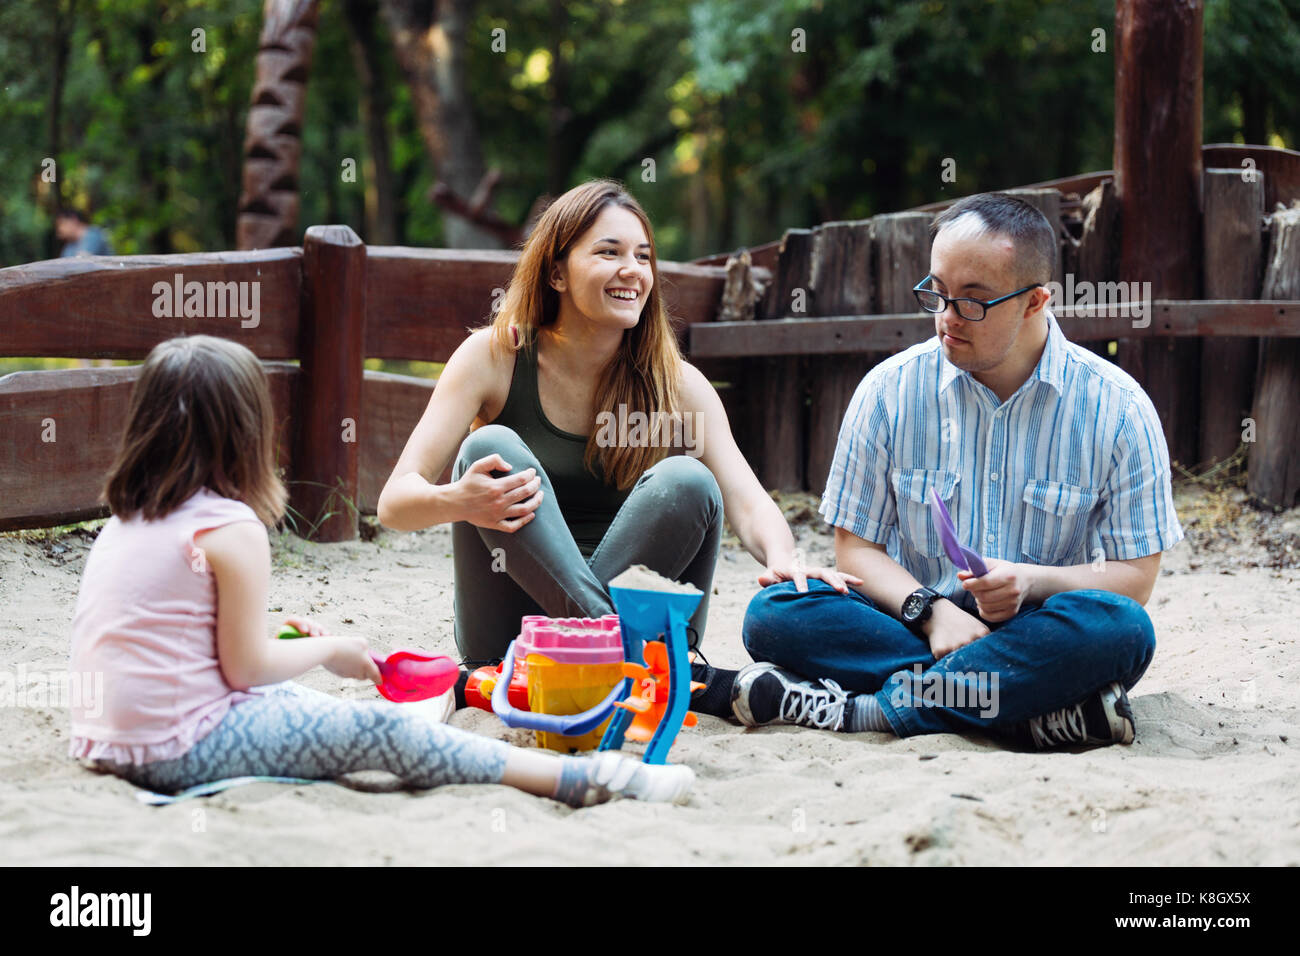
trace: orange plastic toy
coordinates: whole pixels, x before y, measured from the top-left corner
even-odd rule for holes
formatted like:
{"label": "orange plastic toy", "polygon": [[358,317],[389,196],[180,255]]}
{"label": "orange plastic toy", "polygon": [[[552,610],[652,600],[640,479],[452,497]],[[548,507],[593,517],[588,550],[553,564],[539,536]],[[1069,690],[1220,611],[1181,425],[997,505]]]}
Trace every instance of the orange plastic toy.
{"label": "orange plastic toy", "polygon": [[[493,713],[491,699],[496,683],[500,680],[501,664],[481,667],[472,672],[467,681],[465,689],[466,701],[468,705]],[[525,661],[518,661],[515,667],[508,691],[510,704],[517,708],[525,711],[529,710],[527,665]]]}
{"label": "orange plastic toy", "polygon": [[[633,713],[632,719],[625,732],[626,739],[638,742],[650,742],[667,708],[669,692],[669,665],[667,648],[663,641],[648,641],[643,648],[646,666],[625,662],[623,666],[623,675],[637,682],[626,700],[613,705]],[[697,724],[697,715],[688,712],[684,717],[683,726],[690,727]],[[690,687],[691,692],[706,687],[703,683],[692,681]]]}

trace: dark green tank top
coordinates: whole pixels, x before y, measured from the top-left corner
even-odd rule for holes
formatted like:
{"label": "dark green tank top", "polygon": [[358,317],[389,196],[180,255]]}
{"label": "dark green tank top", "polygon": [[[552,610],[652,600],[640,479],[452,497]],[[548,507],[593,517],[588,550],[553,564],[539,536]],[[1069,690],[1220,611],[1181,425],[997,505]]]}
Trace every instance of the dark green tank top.
{"label": "dark green tank top", "polygon": [[631,490],[623,491],[605,483],[599,460],[593,463],[596,473],[587,470],[583,462],[587,436],[561,430],[547,419],[542,409],[538,389],[536,336],[529,347],[518,350],[508,397],[501,412],[493,422],[513,429],[534,453],[548,476],[563,517],[583,556],[588,557],[593,553]]}

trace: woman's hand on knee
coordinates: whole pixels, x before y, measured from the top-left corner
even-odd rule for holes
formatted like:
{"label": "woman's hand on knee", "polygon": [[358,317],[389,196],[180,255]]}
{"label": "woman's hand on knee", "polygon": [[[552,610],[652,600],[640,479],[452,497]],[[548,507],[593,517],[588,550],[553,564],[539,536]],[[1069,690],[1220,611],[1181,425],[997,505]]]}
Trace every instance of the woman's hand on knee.
{"label": "woman's hand on knee", "polygon": [[478,527],[513,533],[532,520],[544,494],[541,488],[541,477],[534,468],[498,478],[492,477],[491,471],[509,471],[511,467],[498,453],[477,460],[471,464],[455,484],[460,498],[460,508],[465,520]]}

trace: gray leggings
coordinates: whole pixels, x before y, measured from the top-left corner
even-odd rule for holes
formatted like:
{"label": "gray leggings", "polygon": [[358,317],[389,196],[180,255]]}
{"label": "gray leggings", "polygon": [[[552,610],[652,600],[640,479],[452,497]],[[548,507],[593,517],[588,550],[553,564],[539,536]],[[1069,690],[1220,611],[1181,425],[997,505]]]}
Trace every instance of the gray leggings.
{"label": "gray leggings", "polygon": [[413,788],[426,789],[452,783],[500,783],[510,745],[453,727],[435,724],[389,701],[355,701],[334,697],[289,681],[271,688],[265,695],[233,705],[217,727],[179,758],[136,765],[99,760],[96,766],[155,792],[169,793],[202,783],[242,776],[284,776],[326,780],[360,770],[386,770]]}
{"label": "gray leggings", "polygon": [[[614,612],[607,582],[633,564],[642,564],[670,578],[692,583],[705,594],[689,623],[697,635],[693,647],[703,637],[723,524],[723,503],[718,484],[709,468],[693,457],[678,455],[663,459],[640,476],[592,556],[584,559],[568,528],[545,470],[517,433],[506,426],[489,424],[472,432],[463,442],[452,472],[456,481],[474,461],[498,453],[513,466],[510,475],[535,467],[545,493],[533,519],[514,533],[482,528],[463,521],[453,523],[455,590],[455,637],[460,653],[470,667],[500,660],[526,614],[593,618]],[[494,570],[493,550],[502,549],[504,570]]]}

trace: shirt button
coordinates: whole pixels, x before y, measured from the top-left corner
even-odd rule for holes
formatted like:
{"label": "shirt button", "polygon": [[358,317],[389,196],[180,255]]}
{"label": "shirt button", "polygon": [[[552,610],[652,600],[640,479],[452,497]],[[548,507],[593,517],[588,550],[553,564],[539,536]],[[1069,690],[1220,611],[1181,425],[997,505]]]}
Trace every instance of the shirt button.
{"label": "shirt button", "polygon": [[991,544],[995,541],[995,536],[992,532],[986,535],[986,541]]}
{"label": "shirt button", "polygon": [[998,474],[993,472],[990,476],[990,480],[993,481],[997,481],[998,479]]}

